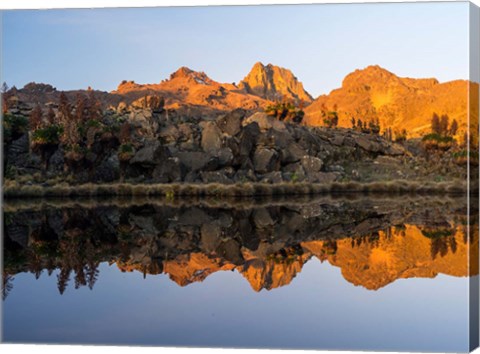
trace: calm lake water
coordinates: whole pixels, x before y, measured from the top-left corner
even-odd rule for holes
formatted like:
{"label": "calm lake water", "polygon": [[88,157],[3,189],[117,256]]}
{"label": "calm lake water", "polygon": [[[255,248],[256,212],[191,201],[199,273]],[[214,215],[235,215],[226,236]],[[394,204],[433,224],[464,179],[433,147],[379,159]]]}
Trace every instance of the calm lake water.
{"label": "calm lake water", "polygon": [[8,201],[4,206],[4,270],[3,341],[18,343],[61,343],[276,348],[464,352],[469,349],[469,283],[477,278],[478,270],[469,275],[468,254],[478,255],[478,223],[467,216],[466,199],[460,198],[399,197],[323,197],[314,199],[218,201],[187,200],[78,201],[38,202]]}

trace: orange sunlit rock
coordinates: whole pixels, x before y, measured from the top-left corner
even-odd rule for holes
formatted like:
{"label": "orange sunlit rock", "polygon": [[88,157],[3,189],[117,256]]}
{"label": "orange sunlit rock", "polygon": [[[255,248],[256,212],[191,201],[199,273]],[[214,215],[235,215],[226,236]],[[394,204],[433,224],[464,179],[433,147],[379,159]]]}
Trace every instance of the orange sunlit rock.
{"label": "orange sunlit rock", "polygon": [[467,117],[468,81],[458,80],[442,83],[433,78],[425,79],[402,78],[378,66],[370,66],[364,69],[355,71],[344,78],[341,88],[333,90],[330,94],[318,97],[305,111],[305,122],[309,125],[323,125],[322,112],[337,111],[339,116],[339,127],[351,127],[351,117],[364,121],[378,118],[382,130],[390,127],[394,131],[407,130],[409,138],[418,137],[430,132],[430,124],[433,113],[440,115],[447,114],[451,120],[456,119],[459,124],[459,136],[465,132],[467,125]]}

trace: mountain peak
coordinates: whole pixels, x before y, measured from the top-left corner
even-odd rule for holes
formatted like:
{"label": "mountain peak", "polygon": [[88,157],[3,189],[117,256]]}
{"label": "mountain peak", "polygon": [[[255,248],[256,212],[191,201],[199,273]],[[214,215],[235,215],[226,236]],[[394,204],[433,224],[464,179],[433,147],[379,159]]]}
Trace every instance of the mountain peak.
{"label": "mountain peak", "polygon": [[290,70],[270,64],[265,65],[261,62],[254,63],[254,65],[248,75],[239,83],[239,87],[249,93],[271,101],[279,100],[285,97],[297,101],[311,102],[313,99],[304,89],[302,84],[293,74]]}
{"label": "mountain peak", "polygon": [[333,90],[327,95],[320,96],[305,109],[305,123],[312,125],[322,125],[325,112],[336,110],[339,118],[339,127],[352,127],[352,117],[364,121],[379,120],[382,131],[390,127],[394,131],[407,130],[409,138],[420,137],[429,132],[430,128],[430,121],[433,113],[446,114],[452,119],[456,119],[460,124],[459,135],[467,128],[466,102],[467,98],[467,85],[461,81],[456,81],[440,84],[436,78],[411,78],[401,77],[377,65],[373,65],[365,68],[356,70],[345,77],[340,88]]}
{"label": "mountain peak", "polygon": [[170,75],[170,80],[179,79],[188,79],[196,81],[198,83],[202,84],[206,84],[211,81],[209,77],[203,72],[198,72],[184,66],[182,66],[176,71]]}
{"label": "mountain peak", "polygon": [[[261,69],[259,68],[264,69],[265,67],[265,65],[261,62],[259,61],[257,62],[253,65],[252,70],[257,69]],[[270,63],[269,65],[271,65]]]}
{"label": "mountain peak", "polygon": [[172,79],[182,77],[187,77],[191,76],[194,72],[193,70],[185,66],[182,66],[173,73],[170,75],[170,79]]}
{"label": "mountain peak", "polygon": [[371,84],[375,82],[382,82],[399,80],[400,78],[391,72],[383,68],[378,65],[371,65],[362,69],[358,69],[353,72],[349,74],[344,78],[342,86],[354,86],[358,84],[363,84],[367,82]]}

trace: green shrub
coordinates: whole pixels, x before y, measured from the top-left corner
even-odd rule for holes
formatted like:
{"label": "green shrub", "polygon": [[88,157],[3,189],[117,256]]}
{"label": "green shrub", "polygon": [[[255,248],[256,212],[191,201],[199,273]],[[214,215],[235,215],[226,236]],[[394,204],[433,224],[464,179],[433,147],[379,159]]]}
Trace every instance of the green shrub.
{"label": "green shrub", "polygon": [[78,126],[78,131],[81,136],[85,136],[90,128],[102,128],[103,124],[97,120],[91,119],[90,119],[85,122],[79,125]]}
{"label": "green shrub", "polygon": [[14,139],[24,134],[28,131],[28,124],[29,122],[27,117],[23,116],[8,114],[3,115],[3,128],[4,140],[7,141]]}
{"label": "green shrub", "polygon": [[297,123],[301,123],[303,119],[304,115],[304,111],[299,108],[295,107],[295,105],[291,102],[278,102],[268,105],[265,109],[265,113],[268,115],[276,118],[283,121],[283,120],[290,121]]}
{"label": "green shrub", "polygon": [[427,149],[436,149],[443,150],[445,151],[449,149],[455,144],[456,140],[451,136],[441,135],[437,133],[432,133],[427,135],[422,138],[422,142]]}
{"label": "green shrub", "polygon": [[32,141],[38,144],[48,144],[55,145],[59,143],[60,137],[63,132],[63,127],[57,124],[54,124],[38,129],[32,133]]}
{"label": "green shrub", "polygon": [[478,151],[472,150],[471,149],[470,154],[469,154],[468,150],[463,150],[452,153],[452,156],[455,162],[459,165],[466,165],[469,161],[471,165],[478,165],[479,155]]}
{"label": "green shrub", "polygon": [[135,152],[135,150],[132,144],[131,143],[121,144],[118,150],[118,156],[121,161],[126,161],[130,160],[133,156]]}

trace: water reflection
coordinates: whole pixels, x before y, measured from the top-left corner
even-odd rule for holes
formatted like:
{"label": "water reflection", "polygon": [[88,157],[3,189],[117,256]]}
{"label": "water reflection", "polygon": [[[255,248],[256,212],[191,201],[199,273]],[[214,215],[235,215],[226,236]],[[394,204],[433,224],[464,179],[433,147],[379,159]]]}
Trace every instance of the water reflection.
{"label": "water reflection", "polygon": [[342,198],[323,197],[315,200],[264,201],[248,200],[228,203],[212,201],[90,201],[11,203],[4,206],[4,255],[3,294],[4,298],[14,291],[15,273],[32,272],[37,279],[44,273],[51,274],[57,270],[57,286],[60,294],[73,288],[88,287],[92,289],[101,276],[98,267],[103,261],[115,266],[122,272],[141,272],[144,276],[166,274],[174,282],[183,287],[193,283],[201,282],[215,272],[231,270],[233,278],[242,275],[256,292],[287,286],[301,272],[304,265],[314,258],[340,268],[346,282],[372,290],[378,290],[402,278],[433,278],[440,274],[458,277],[469,276],[468,254],[478,257],[478,227],[473,227],[470,236],[466,225],[475,222],[467,217],[465,198],[438,198],[416,197],[388,198]]}

